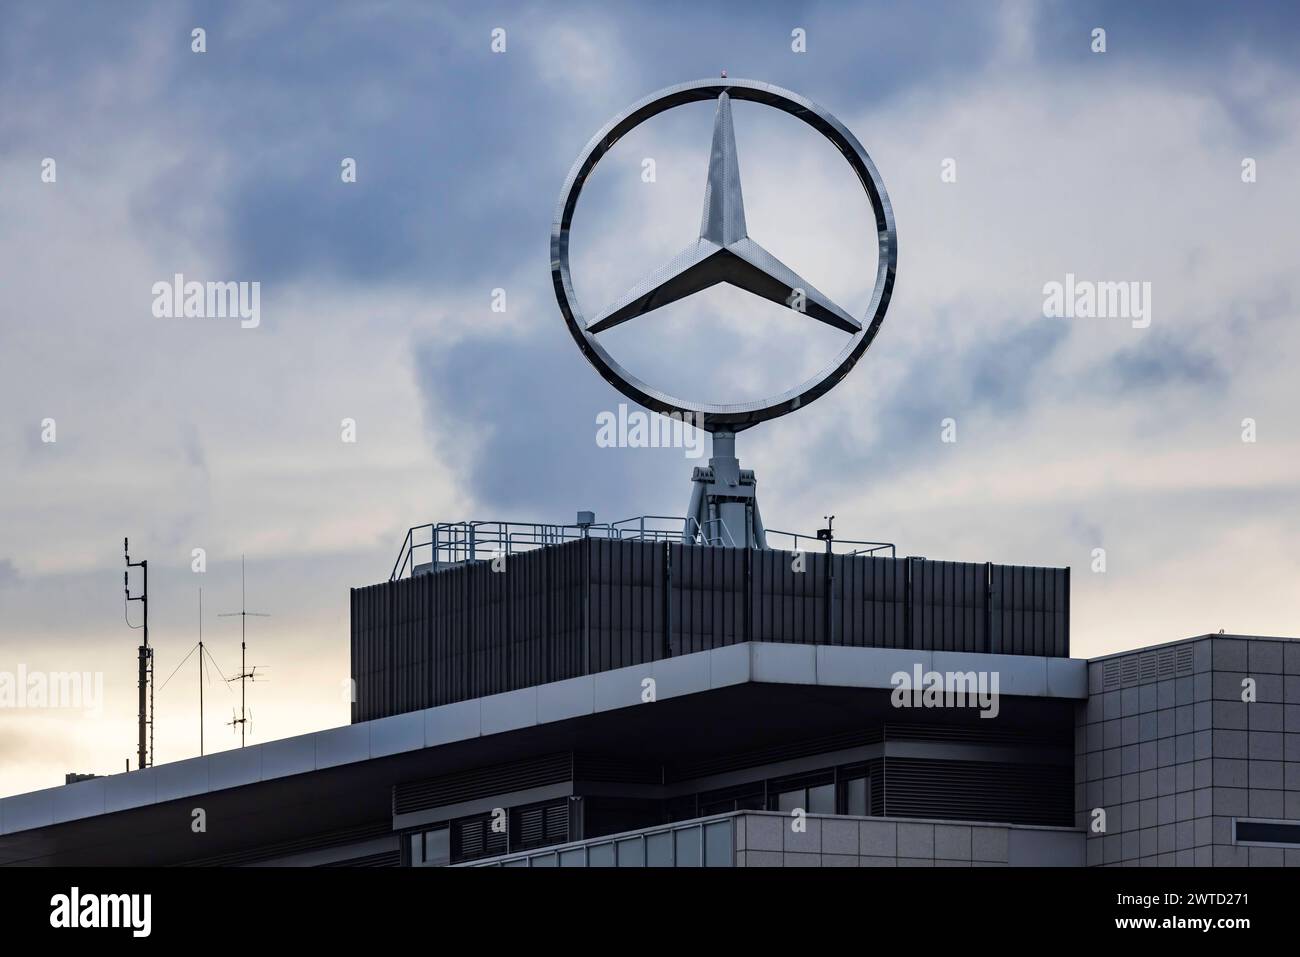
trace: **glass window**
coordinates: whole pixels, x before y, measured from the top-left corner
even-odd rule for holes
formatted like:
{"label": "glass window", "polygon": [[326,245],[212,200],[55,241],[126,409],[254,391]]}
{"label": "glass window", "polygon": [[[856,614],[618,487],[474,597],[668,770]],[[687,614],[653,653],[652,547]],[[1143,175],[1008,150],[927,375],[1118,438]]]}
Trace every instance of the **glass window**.
{"label": "glass window", "polygon": [[648,867],[673,867],[673,840],[671,832],[664,831],[646,836],[646,861]]}
{"label": "glass window", "polygon": [[586,848],[578,848],[560,852],[560,867],[583,867],[587,866],[586,855]]}
{"label": "glass window", "polygon": [[764,782],[751,782],[746,784],[702,793],[699,796],[699,816],[708,816],[746,809],[764,809]]}
{"label": "glass window", "polygon": [[849,779],[844,782],[844,814],[858,816],[869,816],[869,803],[868,799],[869,787],[869,778],[863,777]]}
{"label": "glass window", "polygon": [[780,792],[777,797],[777,810],[788,813],[798,809],[807,810],[807,796],[805,788]]}
{"label": "glass window", "polygon": [[832,783],[808,788],[808,802],[806,809],[808,813],[819,814],[834,814],[836,810],[835,801],[835,789]]}
{"label": "glass window", "polygon": [[1266,821],[1240,820],[1235,822],[1235,840],[1239,843],[1262,843],[1278,845],[1300,845],[1300,824],[1280,821]]}
{"label": "glass window", "polygon": [[592,846],[588,849],[590,867],[611,867],[616,866],[614,845],[609,843]]}
{"label": "glass window", "polygon": [[424,864],[431,866],[442,866],[450,863],[450,833],[448,828],[444,827],[424,832]]}
{"label": "glass window", "polygon": [[731,819],[705,825],[705,867],[729,867],[734,866],[733,844],[732,839],[733,827]]}
{"label": "glass window", "polygon": [[409,849],[411,866],[444,866],[450,862],[450,830],[445,826],[427,831],[409,834]]}
{"label": "glass window", "polygon": [[675,842],[675,853],[676,867],[701,867],[701,840],[700,827],[696,826],[681,829],[674,832]]}
{"label": "glass window", "polygon": [[617,867],[645,867],[645,855],[644,846],[640,837],[619,841],[617,845]]}
{"label": "glass window", "polygon": [[535,856],[530,859],[530,867],[553,867],[557,866],[557,855],[553,853]]}

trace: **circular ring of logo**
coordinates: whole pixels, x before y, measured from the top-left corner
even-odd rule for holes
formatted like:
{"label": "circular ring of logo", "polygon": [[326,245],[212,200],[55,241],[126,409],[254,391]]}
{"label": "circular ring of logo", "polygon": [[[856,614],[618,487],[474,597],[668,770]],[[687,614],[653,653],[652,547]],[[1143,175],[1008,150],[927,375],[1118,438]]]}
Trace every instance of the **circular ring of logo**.
{"label": "circular ring of logo", "polygon": [[[897,260],[896,230],[890,200],[875,165],[857,138],[827,111],[803,97],[768,83],[737,79],[707,79],[668,87],[639,101],[613,119],[592,138],[578,158],[561,192],[551,235],[551,271],[558,304],[576,344],[602,377],[628,398],[659,413],[680,415],[712,432],[735,432],[796,410],[825,394],[845,377],[871,344],[884,318],[892,294]],[[580,192],[597,163],[626,133],[652,117],[683,104],[717,98],[725,92],[733,100],[752,101],[779,109],[805,122],[831,141],[848,161],[870,199],[875,218],[879,248],[877,275],[870,305],[861,328],[827,367],[801,384],[781,394],[754,401],[737,403],[708,403],[685,400],[653,388],[626,371],[588,331],[573,288],[569,262],[570,226]]]}

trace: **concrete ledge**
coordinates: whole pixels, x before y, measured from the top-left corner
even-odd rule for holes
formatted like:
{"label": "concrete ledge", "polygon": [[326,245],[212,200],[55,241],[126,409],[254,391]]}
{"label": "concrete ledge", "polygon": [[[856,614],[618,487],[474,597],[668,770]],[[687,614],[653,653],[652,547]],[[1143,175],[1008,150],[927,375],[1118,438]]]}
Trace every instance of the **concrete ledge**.
{"label": "concrete ledge", "polygon": [[369,758],[369,722],[319,732],[315,735],[316,751],[315,763],[317,770],[365,760]]}
{"label": "concrete ledge", "polygon": [[0,802],[3,806],[3,818],[4,834],[47,826],[53,822],[53,804],[54,794],[61,788],[53,788],[9,797]]}
{"label": "concrete ledge", "polygon": [[581,677],[539,686],[537,701],[537,718],[540,723],[564,720],[594,714],[596,709],[595,702],[595,685],[594,676],[581,676]]}
{"label": "concrete ledge", "polygon": [[1014,655],[944,652],[932,652],[933,670],[940,672],[986,672],[998,674],[1000,694],[1042,697],[1048,696],[1047,659],[1043,657],[1019,656]]}
{"label": "concrete ledge", "polygon": [[422,712],[425,720],[425,747],[435,747],[442,744],[469,739],[479,736],[481,732],[480,704],[478,698],[428,709]]}
{"label": "concrete ledge", "polygon": [[481,735],[488,735],[536,725],[538,721],[538,687],[532,687],[480,698],[480,709]]}
{"label": "concrete ledge", "polygon": [[[213,791],[242,786],[262,780],[262,770],[263,746],[255,746],[234,749],[210,755],[206,758],[208,764],[208,790]],[[141,772],[119,776],[126,778],[140,776]],[[147,770],[144,774],[159,770],[155,767]]]}
{"label": "concrete ledge", "polygon": [[308,772],[315,770],[316,752],[315,734],[307,734],[261,744],[263,755],[262,778],[266,780]]}
{"label": "concrete ledge", "polygon": [[106,779],[98,778],[53,789],[51,797],[52,805],[52,824],[102,814],[105,810]]}
{"label": "concrete ledge", "polygon": [[752,676],[751,655],[747,644],[743,643],[717,649],[709,653],[710,675],[710,688],[720,688],[749,682]]}
{"label": "concrete ledge", "polygon": [[658,701],[706,691],[710,688],[710,666],[711,651],[659,660],[653,663],[650,673],[655,682],[655,697]]}
{"label": "concrete ledge", "polygon": [[641,665],[601,672],[593,676],[594,684],[594,707],[596,712],[608,711],[641,704],[642,682],[646,677],[652,677],[650,665]]}
{"label": "concrete ledge", "polygon": [[751,680],[757,683],[801,684],[814,685],[822,683],[818,680],[817,657],[818,646],[799,644],[787,644],[751,642]]}
{"label": "concrete ledge", "polygon": [[113,812],[156,803],[157,799],[157,768],[149,768],[135,772],[105,777],[105,812]]}
{"label": "concrete ledge", "polygon": [[372,758],[423,749],[425,736],[423,714],[415,711],[366,722],[369,727],[369,756]]}
{"label": "concrete ledge", "polygon": [[211,790],[208,757],[200,757],[156,766],[157,782],[156,799],[160,802],[178,799],[206,792]]}
{"label": "concrete ledge", "polygon": [[817,683],[845,687],[876,688],[890,688],[892,675],[900,671],[910,674],[916,664],[920,664],[923,672],[932,670],[932,652],[897,649],[869,649],[876,654],[864,655],[857,653],[865,649],[839,646],[817,646]]}

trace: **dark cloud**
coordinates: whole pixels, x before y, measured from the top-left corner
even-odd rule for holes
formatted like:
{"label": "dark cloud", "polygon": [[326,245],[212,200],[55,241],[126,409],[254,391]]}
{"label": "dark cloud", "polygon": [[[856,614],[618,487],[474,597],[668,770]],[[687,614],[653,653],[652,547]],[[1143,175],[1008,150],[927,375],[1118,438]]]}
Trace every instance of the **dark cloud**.
{"label": "dark cloud", "polygon": [[1135,391],[1181,385],[1218,389],[1227,385],[1228,377],[1227,372],[1214,355],[1195,351],[1167,335],[1148,338],[1140,346],[1118,353],[1106,361],[1099,372],[1114,388],[1126,391]]}
{"label": "dark cloud", "polygon": [[490,511],[481,518],[569,522],[577,508],[594,508],[603,522],[649,512],[684,514],[689,496],[691,469],[704,461],[687,459],[680,449],[602,448],[596,444],[597,414],[628,402],[590,368],[558,321],[530,335],[508,339],[472,338],[449,348],[421,345],[416,355],[429,423],[480,507]]}
{"label": "dark cloud", "polygon": [[838,463],[842,474],[853,475],[864,469],[881,480],[910,468],[918,458],[932,452],[944,418],[956,418],[960,437],[963,417],[990,412],[1002,417],[1013,417],[1026,410],[1034,385],[1054,351],[1065,342],[1069,330],[1062,324],[1038,320],[1014,327],[995,337],[978,341],[968,348],[952,348],[935,341],[922,353],[909,358],[902,381],[891,389],[882,406],[871,413],[882,425],[876,441],[866,446],[847,441],[837,432],[827,433],[817,458]]}

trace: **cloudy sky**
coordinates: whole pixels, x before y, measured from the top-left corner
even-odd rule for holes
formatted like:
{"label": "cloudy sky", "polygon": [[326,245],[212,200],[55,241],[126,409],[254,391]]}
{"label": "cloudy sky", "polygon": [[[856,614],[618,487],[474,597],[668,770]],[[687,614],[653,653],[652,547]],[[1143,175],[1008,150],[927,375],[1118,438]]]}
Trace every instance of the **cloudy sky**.
{"label": "cloudy sky", "polygon": [[[253,742],[347,723],[348,588],[386,579],[408,525],[465,518],[567,521],[582,507],[604,518],[685,512],[692,464],[680,450],[599,449],[595,416],[623,401],[578,355],[556,309],[548,271],[549,233],[558,192],[581,147],[612,115],[659,87],[727,72],[792,88],[838,115],[871,152],[895,204],[900,252],[896,293],[879,338],[842,386],[798,414],[741,435],[742,464],[756,469],[769,525],[811,531],[832,511],[845,535],[897,542],[902,555],[1073,567],[1073,654],[1092,656],[1212,631],[1300,636],[1300,389],[1294,369],[1300,318],[1300,16],[1280,3],[888,3],[587,5],[541,12],[516,4],[131,4],[87,12],[78,4],[6,4],[0,48],[0,670],[103,672],[103,710],[0,708],[0,795],[58,784],[66,771],[109,773],[134,760],[136,631],[123,619],[121,538],[150,563],[151,629],[158,670],[156,760],[178,760],[199,750],[195,663],[161,686],[198,639],[200,587],[205,640],[226,675],[238,669],[238,623],[240,557],[247,555],[250,627],[250,659],[270,679],[250,687]],[[865,311],[875,270],[867,203],[835,150],[793,118],[740,102],[734,118],[750,234],[854,314]],[[577,293],[593,313],[697,234],[712,112],[700,103],[660,117],[622,140],[594,174],[574,222]],[[799,382],[836,352],[839,333],[794,322],[790,312],[721,286],[607,334],[607,346],[641,376],[698,399],[757,398]],[[190,280],[260,282],[260,326],[245,330],[236,319],[155,318],[153,286],[180,273]],[[1044,317],[1044,285],[1064,278],[1151,283],[1151,321]],[[208,750],[238,744],[226,722],[238,697],[217,680],[206,690]],[[192,52],[194,28],[206,30],[206,53]],[[343,159],[356,160],[356,183],[342,180]],[[944,419],[955,420],[957,442],[941,441]],[[192,571],[193,549],[206,550],[206,572]]]}

